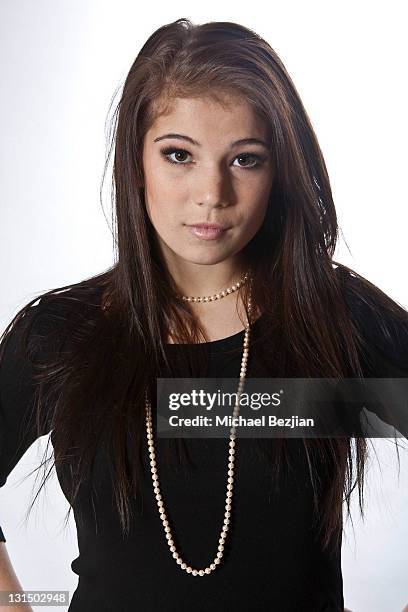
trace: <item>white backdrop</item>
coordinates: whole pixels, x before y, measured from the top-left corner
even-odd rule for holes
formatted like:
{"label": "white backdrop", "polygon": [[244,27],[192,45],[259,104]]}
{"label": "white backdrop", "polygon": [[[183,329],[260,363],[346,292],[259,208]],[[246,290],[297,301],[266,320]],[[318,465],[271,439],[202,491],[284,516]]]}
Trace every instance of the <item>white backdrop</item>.
{"label": "white backdrop", "polygon": [[[0,6],[1,106],[1,209],[0,240],[1,270],[0,325],[2,331],[16,311],[40,292],[80,280],[105,269],[113,262],[112,237],[98,198],[105,153],[104,125],[111,97],[126,75],[140,47],[157,27],[181,17],[188,17],[198,24],[208,21],[236,21],[259,32],[279,54],[295,82],[316,131],[327,164],[343,237],[336,257],[362,274],[408,308],[406,225],[407,219],[406,183],[407,90],[404,78],[407,51],[402,2],[377,3],[369,2],[273,2],[255,7],[239,1],[221,3],[208,0],[202,8],[184,0],[149,9],[132,1],[36,0],[2,0]],[[348,524],[343,549],[344,604],[355,612],[399,612],[408,602],[408,451],[401,452],[401,470],[398,482],[395,450],[388,440],[379,440],[368,476],[366,523],[360,523],[354,498],[354,533]],[[62,524],[68,506],[54,474],[26,527],[23,522],[36,476],[17,484],[37,464],[45,445],[45,436],[31,447],[0,491],[0,522],[6,534],[7,548],[24,590],[69,590],[71,597],[77,582],[69,564],[77,556],[76,531],[72,517],[67,531]],[[103,201],[109,219],[109,200]]]}

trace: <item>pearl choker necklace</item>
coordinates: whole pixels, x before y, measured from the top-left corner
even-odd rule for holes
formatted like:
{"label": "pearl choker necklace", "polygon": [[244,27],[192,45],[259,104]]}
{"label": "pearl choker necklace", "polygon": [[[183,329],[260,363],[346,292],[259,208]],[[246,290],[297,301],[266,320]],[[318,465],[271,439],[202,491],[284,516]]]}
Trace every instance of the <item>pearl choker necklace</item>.
{"label": "pearl choker necklace", "polygon": [[247,271],[238,282],[234,284],[230,287],[218,293],[214,294],[210,296],[202,297],[198,296],[198,297],[179,295],[177,295],[178,298],[188,302],[209,302],[221,299],[234,292],[238,290],[241,286],[245,284],[249,277],[249,271]]}
{"label": "pearl choker necklace", "polygon": [[[159,512],[168,546],[173,557],[181,569],[194,576],[204,576],[214,571],[221,562],[223,556],[224,546],[229,528],[232,504],[234,477],[235,453],[235,426],[230,428],[229,454],[227,486],[223,526],[220,535],[217,553],[211,564],[203,569],[196,569],[187,564],[181,557],[175,545],[161,493],[156,461],[153,431],[151,405],[146,389],[145,394],[145,408],[147,437],[153,486]],[[237,401],[233,413],[233,418],[239,415],[240,407],[239,403],[246,376],[249,351],[249,342],[252,305],[251,292],[248,301],[248,315],[243,344],[243,351],[237,395]]]}

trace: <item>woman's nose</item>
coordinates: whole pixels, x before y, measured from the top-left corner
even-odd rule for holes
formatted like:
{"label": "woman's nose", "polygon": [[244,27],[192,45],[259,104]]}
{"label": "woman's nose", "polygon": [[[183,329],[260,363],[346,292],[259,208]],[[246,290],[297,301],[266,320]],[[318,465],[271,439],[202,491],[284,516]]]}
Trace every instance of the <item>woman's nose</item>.
{"label": "woman's nose", "polygon": [[231,200],[231,188],[228,178],[221,169],[215,170],[213,169],[206,172],[204,171],[197,181],[194,200],[198,205],[210,207],[222,208],[228,205]]}

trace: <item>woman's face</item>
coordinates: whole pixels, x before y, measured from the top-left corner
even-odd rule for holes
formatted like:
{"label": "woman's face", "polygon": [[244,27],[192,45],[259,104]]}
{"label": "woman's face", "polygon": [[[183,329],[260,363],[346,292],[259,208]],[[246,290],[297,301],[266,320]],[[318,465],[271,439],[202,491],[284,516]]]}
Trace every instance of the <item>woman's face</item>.
{"label": "woman's face", "polygon": [[[155,229],[162,252],[168,263],[180,264],[181,260],[198,264],[215,264],[237,256],[257,232],[263,222],[273,181],[272,156],[268,149],[267,126],[256,116],[248,103],[241,98],[223,98],[231,104],[227,106],[210,97],[173,99],[170,112],[160,115],[145,136],[143,148],[144,189],[147,213]],[[221,225],[225,230],[214,233],[189,226],[208,223]]]}

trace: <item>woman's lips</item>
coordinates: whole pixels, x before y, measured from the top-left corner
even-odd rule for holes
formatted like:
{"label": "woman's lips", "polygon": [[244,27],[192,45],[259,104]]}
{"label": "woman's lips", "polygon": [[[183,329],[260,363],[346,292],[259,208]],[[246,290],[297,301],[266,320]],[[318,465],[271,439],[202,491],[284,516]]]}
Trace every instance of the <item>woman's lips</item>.
{"label": "woman's lips", "polygon": [[223,229],[223,228],[196,226],[190,225],[192,226],[187,226],[188,230],[194,235],[200,239],[207,240],[213,240],[223,236],[226,232],[228,228]]}

